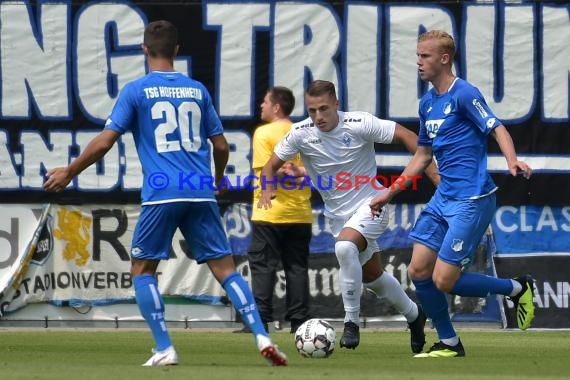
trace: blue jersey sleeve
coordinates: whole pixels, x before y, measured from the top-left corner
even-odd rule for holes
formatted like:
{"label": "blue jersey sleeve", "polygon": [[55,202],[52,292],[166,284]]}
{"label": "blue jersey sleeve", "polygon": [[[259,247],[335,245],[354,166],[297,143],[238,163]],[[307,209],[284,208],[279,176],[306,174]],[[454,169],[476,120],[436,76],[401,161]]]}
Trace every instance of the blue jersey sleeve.
{"label": "blue jersey sleeve", "polygon": [[105,128],[115,131],[122,134],[131,129],[137,114],[136,100],[134,86],[132,82],[125,85],[119,96],[111,113],[105,124]]}
{"label": "blue jersey sleeve", "polygon": [[471,86],[460,92],[458,98],[458,105],[465,115],[482,133],[486,135],[490,134],[493,129],[502,124],[502,123],[493,113],[487,104],[483,96],[477,88]]}

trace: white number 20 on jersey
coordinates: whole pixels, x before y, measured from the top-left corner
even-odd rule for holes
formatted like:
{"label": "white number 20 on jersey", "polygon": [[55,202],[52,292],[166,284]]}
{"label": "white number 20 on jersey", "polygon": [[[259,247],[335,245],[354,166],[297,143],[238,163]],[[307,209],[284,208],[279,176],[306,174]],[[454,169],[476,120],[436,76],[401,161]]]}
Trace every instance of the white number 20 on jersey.
{"label": "white number 20 on jersey", "polygon": [[[159,101],[152,106],[151,111],[152,120],[159,120],[164,119],[164,121],[158,125],[154,132],[157,152],[161,153],[178,151],[182,148],[189,152],[195,152],[199,150],[201,144],[200,133],[201,111],[198,105],[194,102],[183,102],[177,108],[169,102],[165,101]],[[168,140],[167,136],[175,131],[178,127],[180,131],[180,140]],[[189,113],[191,116],[191,121],[189,118]]]}

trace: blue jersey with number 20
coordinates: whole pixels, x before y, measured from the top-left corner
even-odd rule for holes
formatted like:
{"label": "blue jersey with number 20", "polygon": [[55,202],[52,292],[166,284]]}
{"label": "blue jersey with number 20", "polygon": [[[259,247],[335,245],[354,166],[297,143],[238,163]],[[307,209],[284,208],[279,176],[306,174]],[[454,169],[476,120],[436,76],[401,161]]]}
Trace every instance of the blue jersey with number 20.
{"label": "blue jersey with number 20", "polygon": [[223,128],[207,90],[201,83],[178,72],[166,72],[154,71],[143,77],[127,84],[121,92],[105,127],[122,134],[127,131],[132,131],[136,147],[143,171],[142,197],[143,205],[181,201],[215,201],[214,188],[211,170],[211,156],[208,138],[223,133]]}

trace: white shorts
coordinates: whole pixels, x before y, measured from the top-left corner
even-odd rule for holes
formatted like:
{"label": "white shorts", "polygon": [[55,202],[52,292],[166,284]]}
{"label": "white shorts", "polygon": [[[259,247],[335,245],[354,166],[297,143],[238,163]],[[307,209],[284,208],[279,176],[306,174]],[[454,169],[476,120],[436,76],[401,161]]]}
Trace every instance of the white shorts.
{"label": "white shorts", "polygon": [[359,232],[367,240],[367,248],[359,253],[359,260],[362,266],[369,260],[375,252],[379,252],[380,250],[377,244],[377,240],[387,227],[389,219],[389,209],[390,205],[386,205],[382,210],[380,216],[373,219],[369,205],[370,199],[368,199],[351,215],[343,217],[327,217],[327,221],[334,237],[337,238],[343,228],[351,228]]}

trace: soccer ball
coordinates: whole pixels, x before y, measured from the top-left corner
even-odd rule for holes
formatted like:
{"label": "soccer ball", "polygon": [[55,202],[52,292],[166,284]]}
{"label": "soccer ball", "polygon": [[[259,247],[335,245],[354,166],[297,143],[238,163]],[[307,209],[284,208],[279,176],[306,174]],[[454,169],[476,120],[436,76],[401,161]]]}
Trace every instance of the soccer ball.
{"label": "soccer ball", "polygon": [[328,357],[333,353],[335,346],[335,340],[336,334],[333,326],[326,321],[321,319],[310,319],[303,323],[297,330],[295,334],[295,347],[302,356],[310,358],[324,358]]}

